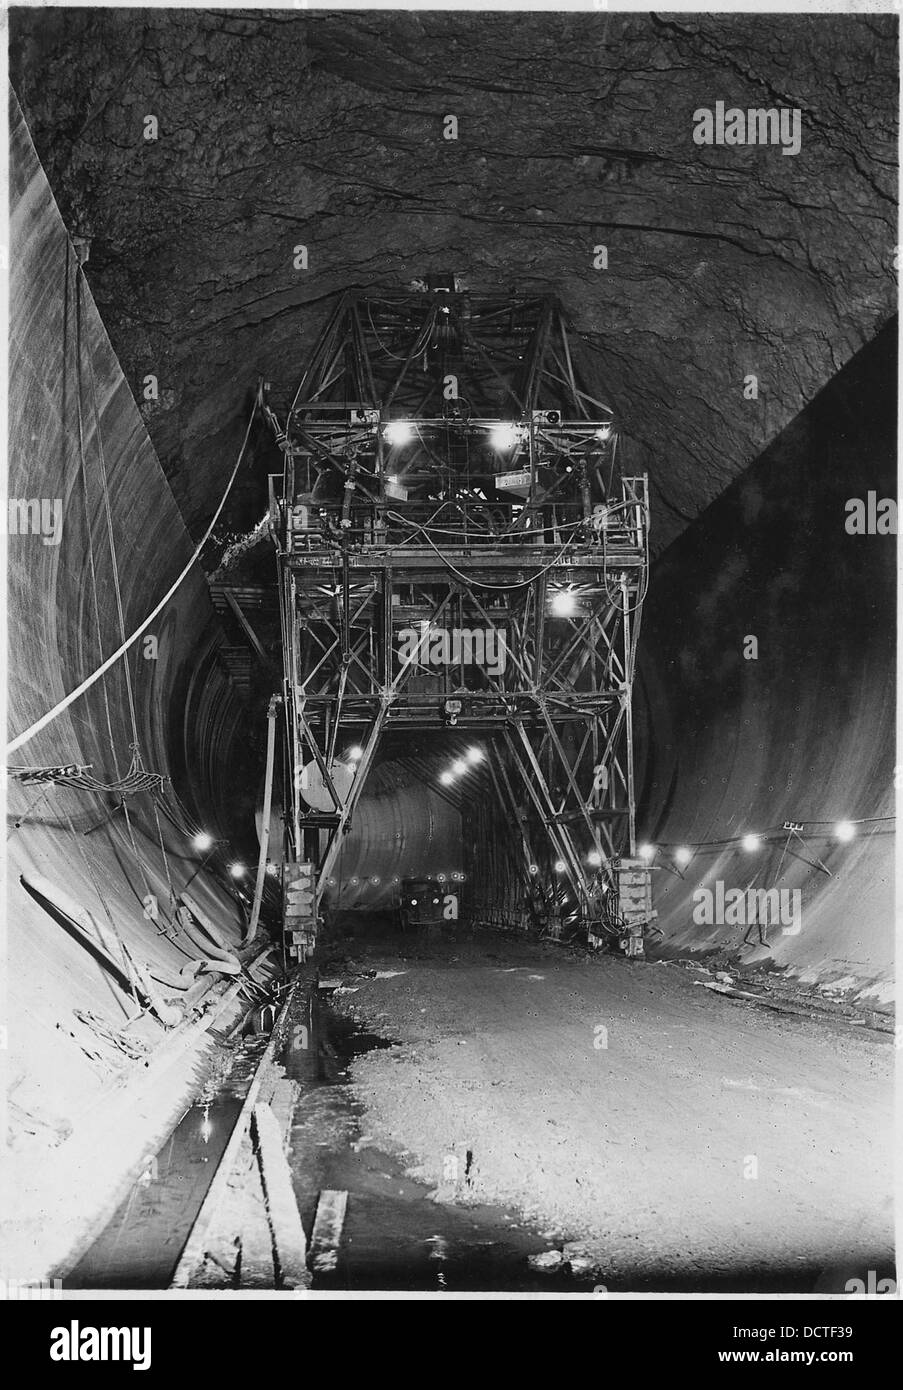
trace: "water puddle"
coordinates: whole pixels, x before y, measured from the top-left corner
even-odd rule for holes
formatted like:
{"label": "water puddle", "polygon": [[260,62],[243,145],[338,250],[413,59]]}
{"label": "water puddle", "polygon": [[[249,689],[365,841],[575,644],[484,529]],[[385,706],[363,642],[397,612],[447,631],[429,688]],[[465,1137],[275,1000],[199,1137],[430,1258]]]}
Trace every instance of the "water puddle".
{"label": "water puddle", "polygon": [[[430,1186],[406,1175],[402,1161],[373,1145],[363,1128],[363,1115],[349,1084],[352,1061],[370,1050],[395,1046],[392,1040],[364,1030],[330,1006],[324,991],[311,1004],[304,1047],[289,1047],[281,1062],[304,1087],[293,1124],[291,1157],[294,1186],[306,1232],[312,1231],[320,1191],[348,1192],[347,1211],[335,1269],[313,1272],[313,1288],[327,1290],[591,1292],[595,1280],[562,1270],[537,1271],[528,1264],[528,1257],[549,1250],[550,1241],[528,1227],[515,1211],[497,1207],[432,1200]],[[467,1164],[462,1155],[464,1182]]]}
{"label": "water puddle", "polygon": [[198,1101],[189,1107],[160,1151],[148,1155],[141,1173],[105,1228],[64,1279],[65,1288],[98,1289],[116,1288],[145,1289],[169,1287],[182,1252],[240,1112],[243,1099],[266,1039],[262,1037],[244,1045],[233,1060],[225,1082],[211,1076]]}
{"label": "water puddle", "polygon": [[[321,1191],[347,1192],[347,1213],[334,1269],[314,1272],[313,1289],[412,1291],[591,1291],[594,1279],[561,1269],[537,1271],[527,1258],[549,1250],[551,1241],[530,1228],[514,1210],[431,1199],[434,1189],[406,1175],[402,1160],[379,1149],[362,1128],[363,1115],[349,1084],[352,1062],[369,1051],[398,1045],[391,1039],[364,1029],[329,1005],[329,991],[314,992],[305,1018],[292,1029],[278,1061],[302,1089],[293,1122],[291,1160],[294,1186],[305,1230],[312,1233]],[[66,1288],[155,1289],[168,1287],[238,1116],[248,1084],[267,1040],[259,1037],[241,1046],[224,1081],[221,1067],[157,1153],[149,1156],[142,1172],[106,1226],[65,1279]],[[461,1154],[461,1180],[466,1183],[470,1156]]]}

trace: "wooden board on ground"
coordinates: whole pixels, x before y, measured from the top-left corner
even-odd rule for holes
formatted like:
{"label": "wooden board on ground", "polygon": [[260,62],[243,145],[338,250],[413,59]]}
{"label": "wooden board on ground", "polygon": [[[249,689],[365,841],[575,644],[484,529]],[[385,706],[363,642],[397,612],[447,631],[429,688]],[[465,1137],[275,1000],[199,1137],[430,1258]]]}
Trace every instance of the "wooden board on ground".
{"label": "wooden board on ground", "polygon": [[269,1104],[257,1103],[254,1108],[254,1121],[258,1147],[258,1155],[281,1286],[289,1288],[309,1287],[310,1281],[306,1260],[307,1255],[306,1240],[294,1193],[289,1165],[284,1151],[281,1128]]}
{"label": "wooden board on ground", "polygon": [[348,1195],[346,1191],[324,1190],[320,1194],[311,1241],[311,1266],[315,1272],[330,1272],[336,1268],[346,1212]]}

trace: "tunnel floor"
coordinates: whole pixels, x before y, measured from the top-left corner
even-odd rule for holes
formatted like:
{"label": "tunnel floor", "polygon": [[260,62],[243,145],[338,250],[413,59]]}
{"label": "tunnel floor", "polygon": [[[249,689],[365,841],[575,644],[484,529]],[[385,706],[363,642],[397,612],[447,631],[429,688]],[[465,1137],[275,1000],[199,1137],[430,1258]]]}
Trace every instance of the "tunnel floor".
{"label": "tunnel floor", "polygon": [[348,1202],[335,1269],[319,1270],[313,1250],[313,1290],[472,1291],[590,1291],[593,1286],[592,1270],[573,1270],[564,1263],[545,1273],[532,1262],[546,1260],[550,1236],[512,1209],[475,1201],[458,1205],[438,1200],[435,1186],[405,1172],[404,1156],[376,1145],[364,1122],[363,1110],[349,1082],[355,1060],[374,1051],[397,1047],[395,1041],[362,1026],[329,1003],[333,990],[321,990],[312,1013],[312,1046],[287,1054],[288,1073],[303,1086],[291,1134],[293,1184],[306,1231],[313,1230],[319,1197],[323,1191],[346,1191]]}
{"label": "tunnel floor", "polygon": [[297,1196],[309,1215],[316,1186],[342,1187],[350,1196],[339,1266],[321,1288],[548,1288],[738,1292],[842,1292],[845,1281],[870,1269],[892,1274],[891,1096],[893,1048],[888,1035],[848,1024],[774,1014],[701,987],[712,977],[699,966],[585,957],[558,947],[489,935],[401,936],[376,919],[324,945],[320,976],[331,985],[324,1037],[365,1029],[369,1042],[330,1049],[352,1084],[310,1091],[296,1114],[293,1138]]}

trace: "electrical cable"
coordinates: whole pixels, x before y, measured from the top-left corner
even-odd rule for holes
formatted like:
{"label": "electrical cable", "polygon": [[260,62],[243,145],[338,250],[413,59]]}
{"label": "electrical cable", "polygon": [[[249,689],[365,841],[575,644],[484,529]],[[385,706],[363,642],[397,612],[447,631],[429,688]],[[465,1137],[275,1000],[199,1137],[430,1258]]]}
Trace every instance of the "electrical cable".
{"label": "electrical cable", "polygon": [[[89,352],[87,359],[90,399],[111,563],[120,639],[125,642],[125,624],[120,577],[97,392],[92,360]],[[82,303],[85,281],[77,266],[75,278],[76,372],[76,393],[80,425],[80,447],[83,451],[84,438],[81,426],[82,362]],[[133,688],[129,663],[125,661],[122,667],[125,680],[132,735],[130,770],[136,778],[143,772]],[[128,806],[123,798],[121,805],[131,848],[145,887],[145,898],[156,901],[147,869],[139,849]],[[92,542],[89,525],[88,532],[89,549],[92,557],[91,570],[94,606],[100,655],[103,656],[102,634]],[[118,773],[118,761],[113,738],[106,682],[104,678],[103,687],[108,729],[113,759]],[[82,451],[81,460],[87,478],[85,459]]]}
{"label": "electrical cable", "polygon": [[11,766],[7,768],[7,774],[25,783],[46,782],[77,789],[127,796],[146,791],[162,791],[166,779],[160,774],[145,770],[137,753],[133,751],[131,763],[125,776],[113,782],[105,782],[91,775],[90,766],[24,767]]}
{"label": "electrical cable", "polygon": [[412,361],[421,353],[428,343],[430,338],[436,317],[435,306],[429,313],[408,356],[399,356],[393,353],[384,345],[373,321],[371,304],[370,299],[366,300],[368,320],[380,351],[386,356],[393,360],[404,363]]}
{"label": "electrical cable", "polygon": [[[745,832],[741,835],[702,841],[693,841],[669,842],[655,841],[656,850],[696,849],[726,847],[742,844],[748,836],[771,843],[775,842],[775,837],[782,836],[787,832],[791,821],[756,831]],[[850,825],[865,825],[892,822],[896,820],[896,816],[875,816],[848,820]],[[790,831],[791,836],[798,827],[802,828],[814,826],[838,826],[838,820],[814,820],[812,821],[793,821]]]}
{"label": "electrical cable", "polygon": [[[573,539],[567,541],[549,563],[527,579],[501,585],[479,580],[460,571],[447,559],[433,542],[423,527],[413,524],[414,531],[423,534],[426,541],[445,567],[458,578],[469,585],[493,591],[505,592],[529,586],[560,563],[562,556],[573,547]],[[386,512],[392,519],[406,525],[411,525],[404,518],[393,512]]]}
{"label": "electrical cable", "polygon": [[210,537],[227,501],[245,453],[259,405],[259,396],[250,415],[242,444],[221,500],[207,529],[184,568],[159,602],[134,632],[88,677],[44,715],[6,746],[7,755],[31,740],[34,736],[57,718],[113,666],[147,629],[173,596],[192,569]]}

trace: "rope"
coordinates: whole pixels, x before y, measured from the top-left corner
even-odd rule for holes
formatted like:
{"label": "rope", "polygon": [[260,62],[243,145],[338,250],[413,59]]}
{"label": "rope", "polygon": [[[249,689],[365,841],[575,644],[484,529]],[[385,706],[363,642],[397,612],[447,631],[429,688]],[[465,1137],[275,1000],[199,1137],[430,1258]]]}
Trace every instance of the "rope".
{"label": "rope", "polygon": [[177,898],[174,887],[168,854],[165,846],[156,798],[153,798],[153,804],[154,816],[169,890],[173,930],[178,931],[178,922],[176,910]]}
{"label": "rope", "polygon": [[[121,642],[125,640],[125,624],[119,571],[100,419],[98,410],[96,384],[90,352],[87,359],[90,384],[90,394],[107,527]],[[131,674],[128,662],[123,663],[134,745],[138,746],[139,740]],[[76,302],[77,322],[80,325],[82,280],[76,276]],[[79,366],[78,393],[80,397],[81,376],[80,371],[81,357],[79,345]]]}
{"label": "rope", "polygon": [[[75,280],[76,398],[78,424],[80,468],[83,483],[86,527],[94,613],[99,655],[103,658],[103,629],[101,621],[93,543],[82,408],[82,282],[77,266]],[[95,434],[102,470],[101,475],[111,548],[111,555],[120,619],[120,635],[124,640],[124,625],[116,555],[102,447],[101,430],[93,371],[89,361]],[[133,735],[132,757],[126,777],[137,781],[146,775],[141,761],[130,675],[127,665],[125,669]],[[123,796],[121,804],[132,852],[143,882],[145,898],[156,900],[144,862],[140,854],[128,809]],[[106,723],[111,752],[118,779],[122,780],[113,732],[107,683],[104,677],[102,684]]]}
{"label": "rope", "polygon": [[142,635],[170,600],[196,563],[203,548],[209,539],[226,503],[245,453],[259,404],[256,398],[248,423],[242,444],[223,496],[205,533],[186,565],[163,597],[141,624],[134,631],[97,669],[36,722],[10,742],[5,749],[7,755],[21,747],[52,722],[104,675]]}
{"label": "rope", "polygon": [[87,774],[92,765],[79,766],[75,765],[52,767],[21,767],[9,766],[6,770],[8,775],[27,783],[36,782],[62,782],[71,778]]}
{"label": "rope", "polygon": [[159,807],[172,825],[182,834],[192,839],[203,833],[202,828],[194,819],[182,803],[173,787],[170,783],[166,789],[174,798],[176,804],[177,812],[172,809],[162,797],[158,802]]}

